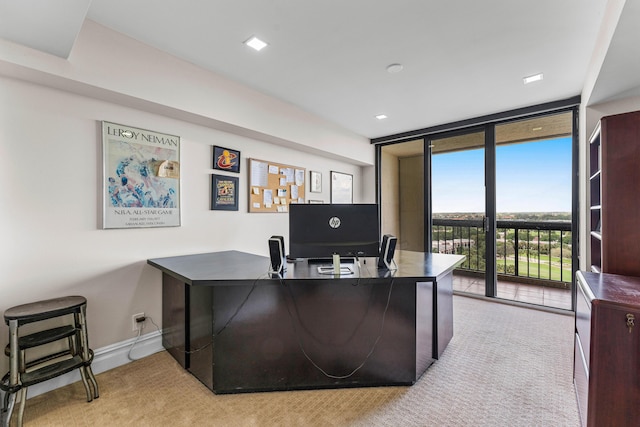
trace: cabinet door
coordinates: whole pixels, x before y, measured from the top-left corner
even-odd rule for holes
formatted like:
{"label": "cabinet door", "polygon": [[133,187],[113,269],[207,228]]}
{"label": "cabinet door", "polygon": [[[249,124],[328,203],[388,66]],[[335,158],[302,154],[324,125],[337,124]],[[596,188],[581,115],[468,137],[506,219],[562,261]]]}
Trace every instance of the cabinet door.
{"label": "cabinet door", "polygon": [[[591,354],[589,384],[588,426],[637,426],[640,418],[640,307],[631,308],[599,300],[594,300],[592,306],[593,335],[591,337],[592,350]],[[636,326],[628,328],[628,316],[633,316]]]}
{"label": "cabinet door", "polygon": [[588,381],[589,377],[583,350],[583,345],[580,341],[579,335],[575,333],[574,358],[574,383],[576,394],[581,425],[586,425],[588,409],[588,390],[589,392]]}
{"label": "cabinet door", "polygon": [[590,364],[591,322],[591,299],[588,284],[584,282],[581,275],[576,275],[577,279],[576,282],[578,291],[576,301],[576,312],[575,316],[576,322],[576,332],[582,345],[582,352],[584,356],[587,369],[589,368]]}

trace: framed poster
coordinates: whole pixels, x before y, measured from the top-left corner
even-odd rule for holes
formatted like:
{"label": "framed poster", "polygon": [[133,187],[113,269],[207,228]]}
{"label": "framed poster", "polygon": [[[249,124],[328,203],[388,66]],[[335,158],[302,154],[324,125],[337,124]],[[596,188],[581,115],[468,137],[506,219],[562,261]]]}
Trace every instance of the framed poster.
{"label": "framed poster", "polygon": [[216,169],[239,173],[240,169],[240,151],[234,150],[227,148],[217,146],[213,146],[213,168]]}
{"label": "framed poster", "polygon": [[236,177],[212,174],[212,181],[211,210],[225,210],[238,211],[238,189],[239,179]]}
{"label": "framed poster", "polygon": [[317,193],[322,191],[322,176],[320,172],[314,171],[310,171],[310,192],[315,192]]}
{"label": "framed poster", "polygon": [[148,130],[102,121],[103,164],[103,228],[143,228],[180,226],[180,137]]}
{"label": "framed poster", "polygon": [[349,204],[353,203],[353,176],[349,174],[331,171],[331,199],[330,203],[335,204]]}

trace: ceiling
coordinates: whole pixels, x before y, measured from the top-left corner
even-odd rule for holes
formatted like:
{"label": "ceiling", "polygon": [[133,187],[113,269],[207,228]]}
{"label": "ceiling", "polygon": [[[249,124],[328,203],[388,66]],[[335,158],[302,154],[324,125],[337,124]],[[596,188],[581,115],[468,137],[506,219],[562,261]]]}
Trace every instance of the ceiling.
{"label": "ceiling", "polygon": [[[159,49],[272,96],[281,99],[363,136],[374,138],[572,97],[581,93],[607,0],[539,0],[535,2],[500,0],[460,0],[438,1],[412,0],[242,0],[59,0],[35,4],[30,1],[0,0],[0,37],[68,59],[85,18],[89,19]],[[599,79],[598,97],[605,99],[631,87],[640,87],[640,72],[632,69],[625,87],[608,87]],[[242,43],[254,34],[270,44],[257,53]],[[638,45],[634,19],[627,26],[635,30],[620,42]],[[545,73],[542,81],[524,85],[522,78],[540,72]],[[387,65],[401,63],[404,69],[397,73],[386,72]],[[613,66],[612,74],[620,82],[620,70]],[[628,61],[623,44],[618,55]],[[376,114],[386,114],[388,119],[376,120]],[[638,5],[640,0],[627,0]]]}

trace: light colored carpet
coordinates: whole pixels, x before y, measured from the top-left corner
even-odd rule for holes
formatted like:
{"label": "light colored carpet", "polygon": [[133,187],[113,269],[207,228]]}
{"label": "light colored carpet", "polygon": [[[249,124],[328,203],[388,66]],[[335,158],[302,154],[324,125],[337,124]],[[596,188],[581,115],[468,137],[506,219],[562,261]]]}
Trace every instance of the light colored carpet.
{"label": "light colored carpet", "polygon": [[101,390],[101,397],[88,404],[80,382],[28,400],[25,415],[26,426],[358,426],[579,426],[579,420],[572,382],[573,338],[573,317],[459,296],[454,296],[454,337],[441,359],[434,363],[414,386],[215,395],[176,363],[168,353],[162,352],[96,376]]}

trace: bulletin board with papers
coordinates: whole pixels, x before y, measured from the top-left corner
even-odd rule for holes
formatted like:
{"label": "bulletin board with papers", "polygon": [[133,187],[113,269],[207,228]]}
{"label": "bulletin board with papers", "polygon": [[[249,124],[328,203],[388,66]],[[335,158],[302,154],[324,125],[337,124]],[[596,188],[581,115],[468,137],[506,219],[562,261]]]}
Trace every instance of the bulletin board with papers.
{"label": "bulletin board with papers", "polygon": [[305,203],[306,169],[274,162],[255,159],[248,159],[249,163],[249,212],[266,212],[287,213],[291,203]]}

